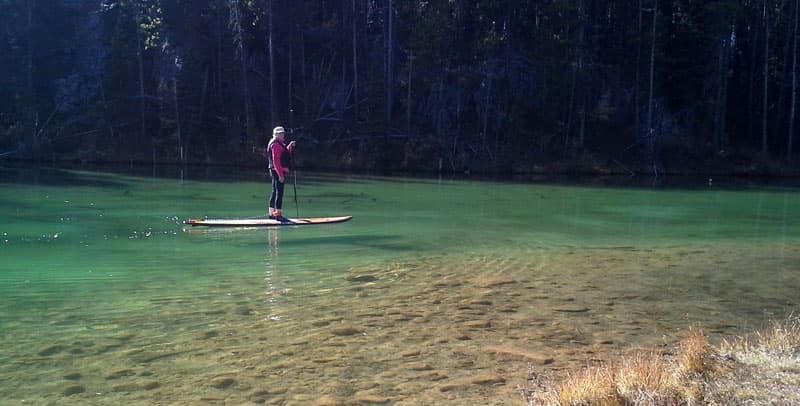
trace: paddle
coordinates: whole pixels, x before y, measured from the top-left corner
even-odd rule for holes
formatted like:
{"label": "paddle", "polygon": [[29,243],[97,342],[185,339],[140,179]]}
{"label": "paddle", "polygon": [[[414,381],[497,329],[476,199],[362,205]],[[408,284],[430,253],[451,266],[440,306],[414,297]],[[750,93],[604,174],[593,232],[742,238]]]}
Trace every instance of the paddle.
{"label": "paddle", "polygon": [[295,164],[294,155],[294,151],[290,152],[291,167],[293,174],[293,196],[296,208],[296,217],[299,218],[299,206],[297,196],[297,172]]}
{"label": "paddle", "polygon": [[299,219],[299,206],[297,196],[297,173],[295,169],[293,179],[294,177],[293,188],[294,200],[296,208],[296,215]]}
{"label": "paddle", "polygon": [[[294,157],[294,150],[290,151],[291,168],[293,172],[293,196],[296,208],[296,217],[299,218],[299,208],[297,196],[297,174]],[[289,118],[290,132],[292,135],[297,128],[293,128],[293,114],[294,110],[292,104],[292,99],[290,96],[289,101]],[[290,87],[291,90],[291,84]]]}

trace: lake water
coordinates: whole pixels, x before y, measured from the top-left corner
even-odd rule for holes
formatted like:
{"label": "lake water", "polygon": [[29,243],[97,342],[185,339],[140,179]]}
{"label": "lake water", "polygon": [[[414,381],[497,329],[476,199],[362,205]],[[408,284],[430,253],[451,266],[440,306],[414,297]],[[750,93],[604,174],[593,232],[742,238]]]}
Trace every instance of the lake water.
{"label": "lake water", "polygon": [[765,321],[797,310],[800,281],[800,199],[795,187],[699,181],[695,185],[622,187],[598,183],[500,182],[299,173],[296,203],[289,183],[283,211],[290,216],[354,215],[352,222],[325,226],[270,229],[189,229],[181,223],[187,217],[252,217],[265,215],[269,178],[254,171],[212,175],[199,168],[150,173],[0,168],[0,366],[0,404],[406,404],[524,404],[517,386],[525,384],[529,364],[539,372],[557,374],[637,347],[673,344],[690,326],[699,326],[714,336],[740,334]]}

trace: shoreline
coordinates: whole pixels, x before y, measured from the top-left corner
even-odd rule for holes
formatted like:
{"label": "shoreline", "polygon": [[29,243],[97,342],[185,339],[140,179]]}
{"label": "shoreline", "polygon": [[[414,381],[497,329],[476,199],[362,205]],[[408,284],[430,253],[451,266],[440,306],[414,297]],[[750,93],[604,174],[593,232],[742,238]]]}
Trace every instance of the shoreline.
{"label": "shoreline", "polygon": [[665,348],[633,351],[629,354],[617,357],[608,362],[598,362],[576,371],[568,372],[560,379],[538,374],[532,366],[528,386],[520,388],[529,406],[539,405],[556,406],[576,405],[681,404],[762,404],[787,405],[800,403],[800,317],[789,315],[782,319],[768,321],[770,325],[747,335],[721,339],[719,343],[712,344],[702,329],[690,328],[677,344]]}
{"label": "shoreline", "polygon": [[[651,163],[633,163],[625,165],[610,157],[597,154],[587,154],[578,158],[560,160],[544,159],[522,160],[517,163],[499,163],[495,166],[477,165],[465,165],[458,167],[444,168],[432,164],[439,160],[431,158],[431,165],[380,165],[373,162],[354,160],[348,157],[331,156],[321,151],[313,151],[303,154],[297,161],[297,167],[304,171],[386,175],[391,176],[456,176],[490,180],[533,177],[636,177],[640,178],[677,177],[720,177],[762,179],[800,179],[800,168],[791,163],[773,162],[758,154],[744,158],[737,158],[737,163],[732,163],[723,158],[701,162],[695,165],[659,164],[654,168]],[[18,165],[53,166],[70,168],[99,167],[174,167],[248,169],[262,169],[267,159],[257,154],[245,154],[247,159],[238,159],[214,161],[202,160],[163,160],[155,161],[130,157],[117,157],[97,158],[75,157],[28,158],[8,157],[0,158],[0,165],[6,162]]]}
{"label": "shoreline", "polygon": [[[130,310],[98,317],[84,312],[85,306],[74,305],[66,312],[54,310],[42,328],[59,328],[46,342],[32,331],[27,341],[4,347],[11,362],[3,398],[70,404],[136,403],[156,399],[169,403],[195,402],[344,404],[353,402],[403,404],[514,404],[522,401],[518,387],[526,385],[526,366],[565,374],[595,359],[610,359],[619,352],[678,342],[687,325],[700,324],[716,338],[738,333],[747,327],[732,325],[733,318],[757,320],[757,311],[734,299],[745,286],[734,279],[701,280],[703,270],[717,258],[763,252],[765,247],[751,247],[752,253],[742,252],[742,243],[723,248],[691,247],[613,251],[601,250],[531,250],[504,257],[480,255],[458,261],[441,257],[353,268],[337,276],[338,286],[295,287],[284,271],[269,275],[275,288],[254,287],[250,277],[195,287],[197,294],[130,299]],[[730,297],[711,300],[681,291],[710,282]],[[762,285],[746,284],[754,296],[743,298],[747,302],[775,290],[772,282]],[[657,270],[680,269],[687,273],[666,286]],[[764,304],[778,312],[780,303]]]}

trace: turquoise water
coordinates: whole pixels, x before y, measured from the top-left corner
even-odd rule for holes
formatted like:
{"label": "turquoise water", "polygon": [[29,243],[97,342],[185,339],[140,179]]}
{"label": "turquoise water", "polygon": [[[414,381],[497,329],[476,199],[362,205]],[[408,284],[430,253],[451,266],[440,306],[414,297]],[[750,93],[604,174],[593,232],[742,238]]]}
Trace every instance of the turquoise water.
{"label": "turquoise water", "polygon": [[165,176],[53,169],[0,169],[0,328],[1,404],[64,404],[243,403],[308,404],[313,402],[424,404],[473,401],[502,404],[522,403],[514,385],[524,383],[528,363],[556,372],[636,346],[669,342],[692,324],[723,336],[795,310],[800,258],[800,199],[795,188],[714,182],[714,186],[635,188],[572,184],[477,181],[300,173],[295,204],[292,185],[288,185],[283,211],[290,216],[354,215],[352,222],[334,225],[275,229],[208,229],[183,226],[186,217],[252,217],[265,215],[269,179],[255,171],[212,176],[195,168]]}

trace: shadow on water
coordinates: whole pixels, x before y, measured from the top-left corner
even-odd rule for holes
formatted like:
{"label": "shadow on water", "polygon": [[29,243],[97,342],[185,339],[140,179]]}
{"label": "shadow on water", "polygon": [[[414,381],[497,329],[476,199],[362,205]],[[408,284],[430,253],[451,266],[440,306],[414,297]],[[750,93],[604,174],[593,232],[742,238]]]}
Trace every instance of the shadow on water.
{"label": "shadow on water", "polygon": [[32,205],[23,203],[15,200],[4,197],[0,197],[0,212],[7,213],[11,213],[15,211],[27,209],[33,207]]}
{"label": "shadow on water", "polygon": [[[225,183],[234,181],[264,183],[268,189],[271,181],[268,171],[259,167],[243,167],[212,165],[157,165],[135,164],[131,165],[117,164],[76,164],[64,163],[59,167],[28,164],[4,165],[0,164],[0,183],[10,183],[40,185],[89,186],[103,186],[107,183],[111,186],[121,187],[101,175],[115,175],[154,179],[191,180],[197,181]],[[297,173],[291,172],[287,180],[287,186],[293,184],[297,175],[297,186],[314,186],[339,183],[356,184],[365,184],[376,181],[394,180],[399,183],[407,183],[417,181],[421,183],[434,183],[423,178],[391,178],[372,176],[367,173],[325,173],[299,169]],[[92,176],[89,172],[98,172],[98,176]]]}
{"label": "shadow on water", "polygon": [[[129,165],[119,164],[72,164],[65,162],[56,167],[31,164],[0,165],[0,183],[7,182],[34,184],[50,184],[45,182],[52,181],[62,174],[69,174],[80,177],[85,172],[94,172],[105,174],[146,178],[148,179],[157,178],[184,180],[190,179],[215,182],[244,181],[263,181],[266,174],[253,168],[242,168],[222,166],[184,165],[158,165],[134,164]],[[24,174],[25,176],[8,177],[16,174]],[[68,177],[65,181],[71,180]]]}
{"label": "shadow on water", "polygon": [[343,245],[395,251],[412,251],[418,248],[410,244],[398,243],[403,239],[398,236],[384,235],[348,235],[346,236],[331,236],[310,238],[306,238],[291,240],[287,239],[286,243],[301,247],[311,246],[334,245]]}
{"label": "shadow on water", "polygon": [[[350,247],[359,247],[391,251],[414,251],[420,249],[410,244],[400,242],[404,239],[400,236],[390,235],[374,235],[365,234],[361,235],[335,235],[316,237],[311,237],[283,236],[283,245],[303,248],[306,247],[315,247],[335,245],[340,245]],[[206,235],[222,236],[229,234],[233,237],[239,237],[242,232],[257,232],[276,231],[263,228],[227,228],[223,227],[217,228],[203,228],[185,227],[184,232],[188,234],[201,236]],[[263,248],[263,241],[258,240],[244,244],[247,246],[258,248]]]}
{"label": "shadow on water", "polygon": [[67,186],[84,187],[115,188],[122,189],[128,186],[125,183],[112,180],[107,177],[85,173],[78,173],[66,170],[51,168],[0,168],[0,184],[22,184],[42,186]]}
{"label": "shadow on water", "polygon": [[[789,189],[800,189],[800,178],[687,175],[654,177],[648,176],[604,175],[520,174],[509,176],[486,175],[397,173],[390,176],[377,175],[372,173],[323,172],[299,170],[288,175],[287,186],[295,186],[301,195],[304,189],[324,185],[364,185],[376,182],[403,185],[433,185],[444,187],[455,185],[459,182],[487,182],[557,186],[665,190],[709,191],[736,191],[756,189],[768,191],[773,188],[785,193]],[[20,164],[16,166],[0,167],[0,184],[15,184],[125,188],[134,180],[119,181],[107,175],[131,176],[146,179],[156,178],[226,183],[234,181],[262,183],[268,194],[271,180],[267,171],[258,167],[245,167],[198,165],[167,165],[75,164],[64,163],[61,167],[50,167]],[[306,196],[302,198],[338,199],[336,198],[377,200],[364,194],[342,192]]]}
{"label": "shadow on water", "polygon": [[709,190],[724,190],[728,191],[745,190],[754,188],[767,189],[771,187],[783,189],[790,188],[800,188],[800,179],[796,178],[728,176],[688,175],[678,175],[654,177],[650,176],[598,175],[527,175],[523,174],[504,179],[484,179],[490,181],[520,183],[526,184],[530,183],[561,186],[639,189],[700,191]]}

